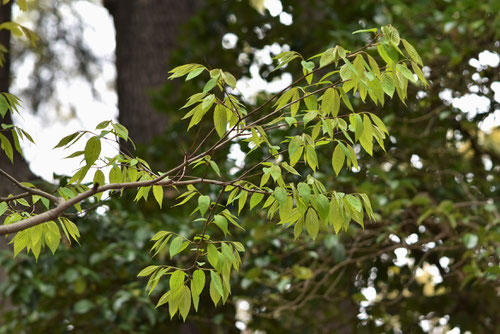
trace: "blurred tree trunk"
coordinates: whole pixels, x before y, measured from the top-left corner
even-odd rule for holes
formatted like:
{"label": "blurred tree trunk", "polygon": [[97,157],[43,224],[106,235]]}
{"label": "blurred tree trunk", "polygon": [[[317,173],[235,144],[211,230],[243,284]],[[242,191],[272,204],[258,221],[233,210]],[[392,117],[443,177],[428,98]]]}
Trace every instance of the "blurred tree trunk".
{"label": "blurred tree trunk", "polygon": [[[19,180],[27,181],[34,179],[34,174],[31,172],[27,163],[17,152],[14,155],[14,165],[1,151],[0,156],[0,168]],[[10,59],[9,54],[5,54],[5,59],[4,66],[0,68],[0,92],[9,92],[10,76]],[[0,180],[0,196],[5,196],[11,193],[15,193],[18,189],[9,181],[2,177]],[[0,4],[0,23],[6,22],[11,20],[11,1],[7,4]],[[7,29],[0,30],[0,44],[8,48],[10,43],[10,33]],[[11,248],[7,244],[9,240],[4,237],[0,237],[0,250]],[[0,296],[0,310],[3,308],[8,308],[10,304],[8,300],[1,295]],[[11,124],[12,119],[9,111],[4,118],[0,120],[0,123]],[[0,267],[0,282],[6,281],[6,274]],[[3,133],[11,140],[10,132]]]}
{"label": "blurred tree trunk", "polygon": [[[152,105],[151,93],[165,84],[168,76],[170,56],[179,38],[180,27],[190,19],[197,11],[199,2],[194,0],[104,0],[104,5],[113,16],[116,35],[116,51],[117,87],[119,115],[118,119],[120,123],[127,127],[130,136],[136,144],[149,144],[157,136],[163,133],[168,125],[168,120],[165,114],[157,112]],[[180,331],[189,334],[196,334],[201,332],[193,322],[189,321],[182,325]]]}
{"label": "blurred tree trunk", "polygon": [[168,63],[172,49],[176,47],[176,42],[179,37],[179,27],[190,19],[197,9],[198,1],[188,0],[164,0],[160,1],[152,0],[105,0],[104,4],[114,18],[116,34],[116,57],[119,122],[126,126],[132,139],[138,144],[149,144],[154,137],[164,132],[167,126],[167,117],[154,109],[151,103],[151,91],[161,87],[167,80],[169,67]]}
{"label": "blurred tree trunk", "polygon": [[[0,168],[19,180],[25,181],[34,180],[34,175],[30,170],[27,162],[16,152],[14,155],[14,163],[11,163],[4,153],[0,153]],[[3,67],[0,67],[0,92],[9,92],[10,76],[10,58],[8,52],[5,56],[5,62]],[[16,190],[11,182],[2,178],[0,181],[0,196],[4,196],[14,192],[14,194]],[[0,5],[0,22],[11,21],[11,3],[9,2],[8,4]],[[9,49],[10,39],[10,34],[8,30],[4,29],[0,31],[0,43]],[[9,111],[2,120],[1,118],[1,123],[9,124],[13,122]],[[3,134],[11,140],[10,132],[7,132]]]}

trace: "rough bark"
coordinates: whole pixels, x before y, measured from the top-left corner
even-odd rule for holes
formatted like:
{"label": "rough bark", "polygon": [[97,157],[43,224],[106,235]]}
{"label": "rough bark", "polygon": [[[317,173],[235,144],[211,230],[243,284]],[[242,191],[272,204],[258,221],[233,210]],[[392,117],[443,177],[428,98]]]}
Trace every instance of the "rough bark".
{"label": "rough bark", "polygon": [[164,84],[167,78],[169,57],[179,37],[179,27],[186,22],[196,12],[198,1],[188,0],[181,1],[177,0],[105,0],[104,4],[114,18],[116,34],[116,56],[119,121],[129,129],[129,134],[137,144],[148,144],[156,136],[164,132],[167,125],[167,116],[158,112],[152,106],[150,93]]}

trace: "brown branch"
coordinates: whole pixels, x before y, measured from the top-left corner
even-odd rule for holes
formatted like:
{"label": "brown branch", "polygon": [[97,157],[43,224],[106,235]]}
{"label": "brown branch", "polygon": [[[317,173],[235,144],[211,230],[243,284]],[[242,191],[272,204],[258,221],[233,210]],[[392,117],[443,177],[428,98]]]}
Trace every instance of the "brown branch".
{"label": "brown branch", "polygon": [[19,194],[7,197],[0,197],[0,202],[7,202],[15,200],[26,197],[32,195],[28,192],[24,192]]}
{"label": "brown branch", "polygon": [[39,189],[32,188],[25,186],[24,185],[2,169],[0,169],[0,174],[1,174],[8,179],[18,187],[27,192],[33,195],[37,195],[48,199],[56,204],[59,204],[62,200],[62,199],[46,192]]}

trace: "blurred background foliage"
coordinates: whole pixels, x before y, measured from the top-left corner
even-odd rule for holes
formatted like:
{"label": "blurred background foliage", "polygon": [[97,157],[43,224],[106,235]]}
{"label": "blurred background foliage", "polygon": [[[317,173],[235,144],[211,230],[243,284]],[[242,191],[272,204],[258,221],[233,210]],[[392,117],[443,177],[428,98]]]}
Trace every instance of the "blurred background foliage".
{"label": "blurred background foliage", "polygon": [[[207,295],[202,300],[199,312],[190,316],[185,324],[177,318],[170,320],[165,308],[154,309],[162,286],[149,298],[144,290],[145,282],[135,276],[146,265],[171,261],[165,253],[153,259],[148,255],[151,237],[157,230],[171,230],[190,236],[198,232],[201,225],[191,222],[189,206],[159,211],[154,202],[131,206],[133,194],[111,199],[97,211],[76,220],[82,235],[80,246],[61,247],[55,255],[43,253],[38,261],[22,253],[14,260],[8,250],[1,254],[0,265],[8,274],[8,280],[1,283],[0,291],[12,304],[0,314],[0,333],[57,333],[70,332],[151,333],[235,333],[259,330],[265,333],[414,333],[452,330],[456,333],[493,333],[500,328],[499,284],[500,238],[499,191],[500,129],[482,130],[480,124],[499,110],[499,100],[491,86],[499,80],[498,62],[490,66],[478,64],[478,54],[486,50],[498,54],[500,47],[500,1],[393,0],[377,1],[283,0],[281,14],[272,13],[264,7],[264,1],[224,1],[206,0],[178,33],[176,48],[170,55],[170,67],[193,61],[226,69],[238,78],[259,76],[266,81],[279,80],[284,73],[299,74],[299,69],[293,66],[272,73],[269,58],[277,49],[290,48],[308,57],[337,44],[353,50],[366,42],[364,34],[352,35],[352,31],[391,23],[418,49],[424,60],[430,88],[424,92],[419,87],[409,86],[407,107],[395,98],[382,108],[371,105],[356,106],[381,115],[392,136],[386,143],[387,153],[378,149],[372,157],[362,155],[358,172],[343,172],[336,178],[331,172],[329,155],[321,156],[323,169],[317,173],[329,188],[345,192],[367,192],[379,219],[362,230],[353,225],[346,233],[335,235],[333,231],[323,231],[315,243],[305,236],[293,241],[293,232],[276,225],[257,212],[243,213],[241,224],[247,231],[234,231],[232,237],[246,245],[241,276],[234,277],[232,298],[225,306],[214,308]],[[183,114],[178,109],[189,95],[199,91],[203,81],[181,85],[169,83],[150,94],[154,106],[169,119],[168,128],[150,144],[140,146],[139,155],[148,159],[159,169],[182,159],[181,146],[189,147],[194,134],[185,132],[186,123],[179,121]],[[488,100],[487,108],[468,111],[458,108],[453,101],[472,94]],[[226,158],[229,150],[218,156],[227,178],[236,161]],[[260,104],[270,93],[262,91],[245,101],[249,106]],[[250,155],[244,162],[248,167],[262,159],[258,155]],[[167,193],[167,201],[173,206],[176,193]],[[245,143],[239,143],[243,152],[249,151]],[[275,132],[278,139],[287,133]],[[169,68],[158,69],[166,75]]]}

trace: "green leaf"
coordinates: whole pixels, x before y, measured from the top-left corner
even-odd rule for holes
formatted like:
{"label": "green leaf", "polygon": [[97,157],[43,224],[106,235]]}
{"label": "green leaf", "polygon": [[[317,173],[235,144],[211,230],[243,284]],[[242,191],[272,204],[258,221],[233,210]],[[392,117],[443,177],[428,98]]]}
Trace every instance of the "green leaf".
{"label": "green leaf", "polygon": [[320,67],[322,67],[331,63],[335,60],[335,55],[334,48],[330,48],[328,49],[322,53],[320,60]]}
{"label": "green leaf", "polygon": [[304,200],[305,204],[308,204],[310,199],[311,193],[311,189],[308,184],[302,182],[298,184],[297,187],[300,197]]}
{"label": "green leaf", "polygon": [[182,292],[178,308],[184,322],[186,319],[188,314],[191,307],[191,292],[187,286],[183,286],[185,287],[182,287]]}
{"label": "green leaf", "polygon": [[279,203],[282,204],[286,201],[288,195],[286,190],[285,189],[281,187],[277,187],[274,192],[274,196]]}
{"label": "green leaf", "polygon": [[359,139],[362,146],[368,154],[373,155],[373,128],[370,120],[368,116],[365,114],[363,118],[363,130],[362,134]]}
{"label": "green leaf", "polygon": [[[99,169],[97,169],[94,175],[93,182],[94,186],[101,186],[105,184],[105,177],[103,172]],[[102,192],[100,193],[96,193],[96,195],[95,196],[99,201],[102,195]]]}
{"label": "green leaf", "polygon": [[280,219],[280,223],[285,223],[289,221],[293,216],[293,199],[290,195],[282,205],[280,205],[279,212]]}
{"label": "green leaf", "polygon": [[163,305],[168,302],[171,294],[171,291],[168,291],[162,295],[159,300],[155,308],[157,308],[162,305]]}
{"label": "green leaf", "polygon": [[250,203],[250,210],[252,209],[261,202],[264,197],[264,194],[260,193],[255,193],[251,196]]}
{"label": "green leaf", "polygon": [[218,104],[217,104],[214,111],[214,125],[219,137],[223,137],[226,131],[227,122],[228,122],[227,116],[227,112],[224,107]]}
{"label": "green leaf", "polygon": [[211,283],[213,283],[216,290],[219,294],[221,296],[223,296],[224,293],[223,292],[222,282],[220,276],[213,270],[211,270],[210,273],[211,279]]}
{"label": "green leaf", "polygon": [[150,265],[145,268],[138,273],[137,277],[143,277],[151,275],[151,274],[159,268],[160,268],[160,266],[154,265]]}
{"label": "green leaf", "polygon": [[241,211],[246,203],[247,198],[248,194],[248,192],[244,190],[242,190],[239,196],[238,205],[238,213],[239,215]]}
{"label": "green leaf", "polygon": [[309,72],[313,71],[315,66],[314,62],[310,61],[306,62],[307,61],[301,61],[301,63],[302,67],[308,71]]}
{"label": "green leaf", "polygon": [[405,66],[401,65],[402,64],[397,64],[396,67],[401,74],[403,74],[404,77],[413,82],[416,82],[416,80],[413,73]]}
{"label": "green leaf", "polygon": [[209,163],[211,167],[214,171],[220,178],[221,175],[220,170],[218,166],[215,161],[211,160],[210,161]]}
{"label": "green leaf", "polygon": [[318,234],[319,228],[319,222],[318,217],[314,209],[310,208],[307,213],[306,215],[305,224],[307,232],[312,239],[315,240]]}
{"label": "green leaf", "polygon": [[366,54],[366,55],[368,59],[369,65],[372,71],[376,77],[380,77],[381,73],[380,74],[380,69],[378,64],[374,58],[368,54]]}
{"label": "green leaf", "polygon": [[185,80],[186,81],[188,81],[196,77],[202,73],[205,69],[204,67],[200,67],[190,72],[187,76]]}
{"label": "green leaf", "polygon": [[234,89],[236,87],[237,81],[235,77],[230,73],[228,72],[224,72],[223,74],[224,80],[227,84],[229,86]]}
{"label": "green leaf", "polygon": [[169,247],[169,249],[170,257],[172,258],[181,251],[182,244],[183,242],[183,238],[180,236],[176,236],[178,237],[174,238]]}
{"label": "green leaf", "polygon": [[114,130],[118,136],[126,141],[128,141],[129,137],[128,136],[128,129],[124,126],[118,123],[113,123],[112,126]]}
{"label": "green leaf", "polygon": [[412,62],[411,61],[412,68],[414,72],[417,76],[420,81],[425,85],[423,86],[427,86],[429,85],[422,71],[418,65],[416,63]]}
{"label": "green leaf", "polygon": [[298,89],[297,88],[294,92],[293,96],[291,100],[293,101],[297,101],[290,106],[291,110],[291,116],[294,117],[297,113],[299,109],[300,105],[300,101],[298,101],[300,97],[300,94]]}
{"label": "green leaf", "polygon": [[318,212],[319,216],[322,221],[326,221],[328,217],[329,211],[329,201],[328,199],[325,195],[321,194],[317,196],[313,202],[315,204],[314,206]]}
{"label": "green leaf", "polygon": [[122,180],[122,174],[120,169],[118,166],[114,166],[110,171],[109,176],[110,183],[120,183]]}
{"label": "green leaf", "polygon": [[385,93],[392,98],[395,90],[395,85],[392,78],[386,73],[383,73],[381,77],[381,81],[382,87]]}
{"label": "green leaf", "polygon": [[163,197],[163,192],[164,194],[163,187],[159,185],[153,185],[152,188],[153,193],[154,197],[158,203],[160,208],[162,207]]}
{"label": "green leaf", "polygon": [[350,194],[345,197],[349,203],[356,211],[361,212],[362,210],[362,206],[361,202],[358,198]]}
{"label": "green leaf", "polygon": [[345,155],[340,146],[341,145],[337,145],[332,156],[332,165],[334,170],[337,175],[339,174],[341,170],[345,160]]}
{"label": "green leaf", "polygon": [[226,235],[229,234],[228,228],[228,224],[227,220],[224,216],[220,215],[215,215],[214,218],[214,223],[221,229],[224,234],[224,236],[228,236]]}
{"label": "green leaf", "polygon": [[387,64],[390,64],[394,62],[385,49],[382,44],[378,44],[377,46],[377,50],[379,54],[382,58]]}
{"label": "green leaf", "polygon": [[294,226],[294,238],[295,240],[298,239],[298,238],[302,232],[304,227],[304,221],[303,219],[299,219],[299,220]]}
{"label": "green leaf", "polygon": [[334,88],[328,88],[325,92],[322,97],[321,109],[328,115],[332,113],[334,109],[334,104],[335,96],[336,92]]}
{"label": "green leaf", "polygon": [[199,195],[198,201],[199,209],[202,216],[206,213],[210,205],[210,197],[206,195],[201,195],[200,197]]}
{"label": "green leaf", "polygon": [[0,205],[0,216],[4,214],[8,208],[8,206],[6,202],[1,202]]}
{"label": "green leaf", "polygon": [[204,112],[211,108],[211,107],[215,101],[215,95],[213,94],[209,94],[211,95],[206,96],[203,100],[201,105]]}
{"label": "green leaf", "polygon": [[221,296],[218,292],[216,288],[213,280],[211,280],[209,288],[210,296],[215,306],[217,306],[218,303],[221,298]]}
{"label": "green leaf", "polygon": [[1,148],[5,151],[5,153],[11,162],[13,162],[13,150],[12,146],[7,138],[8,137],[6,137],[0,133],[0,144]]}
{"label": "green leaf", "polygon": [[381,119],[377,116],[374,114],[370,113],[370,116],[373,121],[378,128],[387,134],[389,134],[389,133],[385,125]]}
{"label": "green leaf", "polygon": [[101,150],[101,144],[100,139],[96,136],[94,136],[89,139],[86,144],[84,151],[85,160],[87,164],[88,165],[92,165],[98,158],[100,154]]}
{"label": "green leaf", "polygon": [[376,33],[378,29],[379,28],[372,28],[368,29],[364,29],[355,31],[351,34],[366,33]]}
{"label": "green leaf", "polygon": [[169,297],[169,312],[171,319],[176,314],[179,308],[179,304],[181,300],[182,296],[183,290],[184,289],[180,288],[176,290],[175,291],[171,290],[171,294]]}
{"label": "green leaf", "polygon": [[203,92],[205,94],[207,93],[216,86],[218,79],[218,77],[214,77],[208,81],[204,87]]}
{"label": "green leaf", "polygon": [[218,260],[218,256],[219,252],[218,252],[216,247],[212,244],[209,244],[207,247],[207,258],[210,264],[213,268],[216,268],[217,266]]}
{"label": "green leaf", "polygon": [[342,100],[349,110],[353,111],[353,108],[343,88],[341,86],[339,89]]}
{"label": "green leaf", "polygon": [[168,72],[173,74],[168,78],[171,79],[172,79],[183,76],[195,70],[200,67],[202,66],[198,64],[186,64],[174,68]]}
{"label": "green leaf", "polygon": [[53,147],[53,149],[65,146],[67,145],[76,138],[79,134],[79,132],[75,132],[61,139],[57,145]]}
{"label": "green leaf", "polygon": [[181,270],[177,270],[170,276],[169,286],[171,290],[176,290],[182,286],[183,284],[184,286],[184,281],[186,276],[185,272]]}
{"label": "green leaf", "polygon": [[205,274],[203,270],[197,269],[193,274],[193,280],[192,278],[193,286],[192,291],[197,294],[201,294],[205,286],[205,283],[206,279]]}
{"label": "green leaf", "polygon": [[412,60],[421,66],[423,66],[422,60],[420,56],[416,50],[407,40],[403,39],[401,39],[402,42],[405,49],[409,55]]}
{"label": "green leaf", "polygon": [[6,98],[5,98],[3,94],[0,94],[0,115],[2,118],[5,117],[5,116],[7,112],[10,107]]}
{"label": "green leaf", "polygon": [[306,147],[306,155],[307,161],[312,170],[315,171],[318,166],[318,161],[315,149],[312,146],[308,145]]}

